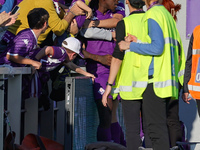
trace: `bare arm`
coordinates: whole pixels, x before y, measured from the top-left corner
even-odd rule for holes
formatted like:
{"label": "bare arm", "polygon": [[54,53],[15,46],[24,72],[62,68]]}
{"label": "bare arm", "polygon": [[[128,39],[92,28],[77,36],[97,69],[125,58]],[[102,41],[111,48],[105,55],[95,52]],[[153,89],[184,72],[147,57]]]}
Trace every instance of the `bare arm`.
{"label": "bare arm", "polygon": [[[122,60],[118,59],[113,57],[111,63],[110,71],[108,81],[109,84],[113,84],[118,72],[122,62]],[[102,102],[105,107],[107,107],[107,98],[111,91],[112,87],[109,85],[107,85],[104,93],[102,97]]]}
{"label": "bare arm", "polygon": [[22,57],[23,56],[18,55],[14,56],[7,54],[6,57],[7,59],[16,63],[20,64],[24,64],[31,65],[36,69],[40,69],[41,67],[41,63],[37,61],[35,61],[31,59]]}
{"label": "bare arm", "polygon": [[92,17],[93,13],[92,14],[92,9],[83,2],[79,0],[75,3],[79,6],[77,7],[79,7],[85,11],[87,12],[87,16],[86,19],[88,19]]}
{"label": "bare arm", "polygon": [[84,50],[82,50],[83,55],[84,53],[84,58],[87,59],[91,59],[95,61],[97,61],[105,65],[106,65],[110,66],[112,58],[112,55],[106,54],[108,55],[98,55],[92,54]]}
{"label": "bare arm", "polygon": [[40,60],[42,57],[50,55],[53,55],[54,52],[52,47],[50,46],[46,46],[44,47],[39,51],[35,57],[37,60]]}
{"label": "bare arm", "polygon": [[81,7],[77,7],[79,6],[75,3],[71,8],[69,12],[65,15],[63,19],[67,21],[69,24],[71,22],[74,17],[80,15],[84,15],[85,14],[82,9],[79,8]]}
{"label": "bare arm", "polygon": [[82,69],[78,66],[72,62],[66,62],[62,63],[65,64],[63,65],[74,71],[85,76],[90,77],[94,79],[96,77],[94,75],[87,72]]}
{"label": "bare arm", "polygon": [[109,28],[115,28],[116,27],[118,22],[121,20],[122,20],[123,16],[122,14],[117,14],[117,13],[113,15],[113,18],[102,20],[100,20],[94,21],[94,27],[98,27]]}

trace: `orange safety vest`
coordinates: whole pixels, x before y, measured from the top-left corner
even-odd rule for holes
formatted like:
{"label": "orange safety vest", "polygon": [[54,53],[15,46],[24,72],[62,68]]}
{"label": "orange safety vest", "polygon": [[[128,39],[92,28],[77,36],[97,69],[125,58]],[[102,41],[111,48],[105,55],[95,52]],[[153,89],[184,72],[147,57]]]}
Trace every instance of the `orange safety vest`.
{"label": "orange safety vest", "polygon": [[193,32],[193,41],[192,58],[192,62],[191,77],[189,82],[188,83],[188,88],[191,95],[194,99],[200,99],[200,25],[196,27]]}

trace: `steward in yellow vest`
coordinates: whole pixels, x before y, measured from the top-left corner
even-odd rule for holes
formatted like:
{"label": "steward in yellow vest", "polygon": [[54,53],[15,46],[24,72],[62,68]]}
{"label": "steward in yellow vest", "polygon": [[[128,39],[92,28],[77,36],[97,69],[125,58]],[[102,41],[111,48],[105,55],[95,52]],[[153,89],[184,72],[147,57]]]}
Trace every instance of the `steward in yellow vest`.
{"label": "steward in yellow vest", "polygon": [[[124,114],[124,118],[126,129],[126,144],[128,149],[133,150],[138,149],[138,147],[142,145],[142,143],[140,135],[140,113],[142,100],[135,100],[128,98],[128,102],[127,99],[123,97],[122,103],[122,107]],[[135,64],[137,65],[137,61],[135,61],[135,59],[137,59],[138,54],[131,52],[127,52],[125,53],[120,51],[119,48],[118,44],[116,44],[111,64],[109,77],[105,93],[102,98],[102,103],[103,101],[104,106],[107,106],[107,97],[111,91],[112,85],[114,81],[116,76],[117,76],[116,82],[116,87],[118,87],[119,83],[119,78],[122,79],[126,80],[127,79],[126,74],[130,77],[132,76],[132,67],[128,67],[131,66]],[[116,43],[118,43],[122,40],[124,40],[124,37],[129,33],[136,35],[139,37],[142,37],[142,19],[144,15],[144,11],[142,9],[143,5],[144,7],[144,2],[141,0],[126,0],[126,4],[128,4],[129,9],[131,13],[128,17],[126,17],[121,21],[117,24],[116,33],[116,39],[117,39]],[[113,95],[113,99],[115,99],[119,93],[118,91],[117,93]],[[128,115],[130,115],[135,119],[129,119]],[[130,109],[128,108],[126,109],[127,104],[129,107],[134,106]],[[132,61],[132,57],[134,57],[134,62]],[[129,110],[134,110],[133,112],[129,112]],[[127,72],[125,72],[127,67],[128,69],[129,68]]]}
{"label": "steward in yellow vest", "polygon": [[[183,76],[185,61],[185,57],[179,33],[176,27],[176,24],[170,13],[156,0],[146,0],[145,2],[148,10],[145,14],[142,21],[143,25],[142,37],[136,38],[136,36],[130,35],[126,37],[124,41],[119,42],[119,46],[121,50],[125,50],[130,49],[134,54],[134,52],[138,54],[137,59],[131,61],[138,61],[133,69],[133,77],[129,78],[127,75],[128,82],[122,82],[118,85],[120,96],[122,97],[126,96],[126,93],[133,98],[138,99],[142,98],[142,105],[143,113],[147,128],[147,132],[150,137],[152,144],[152,148],[156,150],[162,149],[163,150],[169,150],[169,139],[167,126],[166,121],[166,111],[167,101],[172,98],[178,99],[179,89],[178,82],[183,83]],[[130,40],[130,38],[136,39],[132,42]],[[156,38],[157,35],[160,39]],[[129,71],[127,67],[126,71]],[[120,83],[120,77],[119,80]]]}

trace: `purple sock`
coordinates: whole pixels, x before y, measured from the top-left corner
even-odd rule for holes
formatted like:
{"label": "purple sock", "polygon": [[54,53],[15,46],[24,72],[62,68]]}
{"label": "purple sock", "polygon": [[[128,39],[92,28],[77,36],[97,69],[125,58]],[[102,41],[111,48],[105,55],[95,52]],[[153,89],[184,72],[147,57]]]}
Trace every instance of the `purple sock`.
{"label": "purple sock", "polygon": [[124,134],[121,127],[118,122],[113,123],[111,124],[111,128],[112,140],[116,143],[118,143],[124,146],[126,146],[126,141],[124,139]]}
{"label": "purple sock", "polygon": [[111,130],[112,140],[116,143],[120,144],[120,133],[121,135],[120,128],[121,128],[118,122],[114,122],[116,123],[112,123],[111,126]]}
{"label": "purple sock", "polygon": [[111,141],[111,132],[110,128],[102,128],[98,126],[97,133],[97,141]]}

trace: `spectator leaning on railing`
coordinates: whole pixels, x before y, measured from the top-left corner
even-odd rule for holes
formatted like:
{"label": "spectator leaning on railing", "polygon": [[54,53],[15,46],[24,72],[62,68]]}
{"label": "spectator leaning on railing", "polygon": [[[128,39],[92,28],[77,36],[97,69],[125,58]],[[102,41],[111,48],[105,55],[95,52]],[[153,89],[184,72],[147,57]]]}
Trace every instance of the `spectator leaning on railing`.
{"label": "spectator leaning on railing", "polygon": [[[34,51],[37,47],[37,39],[41,33],[44,33],[48,26],[48,22],[49,14],[45,9],[41,8],[35,8],[29,12],[27,16],[28,20],[28,23],[30,27],[19,32],[13,40],[9,43],[7,48],[0,57],[0,64],[9,64],[12,66],[17,67],[21,67],[29,65],[31,65],[33,68],[38,69],[41,67],[41,63],[37,61],[32,60],[28,58]],[[28,77],[24,77],[23,80],[23,84],[24,88],[27,84],[28,86],[29,81]],[[23,96],[24,100],[26,97],[22,91]]]}

